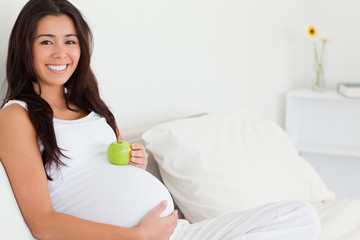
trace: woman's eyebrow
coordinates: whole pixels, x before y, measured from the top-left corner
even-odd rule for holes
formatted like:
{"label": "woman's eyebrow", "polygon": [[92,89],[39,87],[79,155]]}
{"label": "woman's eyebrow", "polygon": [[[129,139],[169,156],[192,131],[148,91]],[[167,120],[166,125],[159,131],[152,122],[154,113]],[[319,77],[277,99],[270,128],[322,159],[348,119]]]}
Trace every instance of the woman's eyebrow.
{"label": "woman's eyebrow", "polygon": [[[52,38],[57,37],[53,34],[41,34],[39,35],[35,38],[46,37],[51,37]],[[77,37],[77,34],[66,34],[65,37]]]}
{"label": "woman's eyebrow", "polygon": [[41,34],[39,35],[35,38],[46,37],[52,37],[52,38],[56,36],[52,34]]}
{"label": "woman's eyebrow", "polygon": [[78,37],[77,34],[68,34],[66,35],[64,36],[66,37]]}

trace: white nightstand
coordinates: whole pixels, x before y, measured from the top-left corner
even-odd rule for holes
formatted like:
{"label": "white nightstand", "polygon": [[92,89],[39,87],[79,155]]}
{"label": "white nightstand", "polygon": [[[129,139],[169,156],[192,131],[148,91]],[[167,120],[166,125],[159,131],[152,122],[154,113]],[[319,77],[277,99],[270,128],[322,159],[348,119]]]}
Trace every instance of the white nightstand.
{"label": "white nightstand", "polygon": [[308,160],[322,176],[328,187],[337,193],[341,197],[360,197],[360,190],[358,187],[360,180],[360,99],[350,99],[338,94],[336,90],[327,90],[323,92],[317,92],[310,89],[296,89],[288,92],[286,102],[286,112],[285,129],[302,156]]}
{"label": "white nightstand", "polygon": [[290,137],[298,148],[300,152],[324,154],[344,156],[355,157],[360,157],[360,99],[350,99],[338,94],[336,90],[329,90],[322,92],[316,92],[310,89],[296,89],[287,92],[286,111],[286,119],[285,128]]}

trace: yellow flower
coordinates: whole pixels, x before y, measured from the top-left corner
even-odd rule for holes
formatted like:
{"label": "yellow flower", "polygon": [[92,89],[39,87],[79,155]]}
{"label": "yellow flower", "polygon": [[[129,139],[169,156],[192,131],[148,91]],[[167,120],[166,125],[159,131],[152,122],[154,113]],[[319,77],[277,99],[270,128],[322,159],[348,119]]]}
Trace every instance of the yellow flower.
{"label": "yellow flower", "polygon": [[307,32],[310,37],[315,37],[316,35],[316,31],[314,26],[309,26]]}

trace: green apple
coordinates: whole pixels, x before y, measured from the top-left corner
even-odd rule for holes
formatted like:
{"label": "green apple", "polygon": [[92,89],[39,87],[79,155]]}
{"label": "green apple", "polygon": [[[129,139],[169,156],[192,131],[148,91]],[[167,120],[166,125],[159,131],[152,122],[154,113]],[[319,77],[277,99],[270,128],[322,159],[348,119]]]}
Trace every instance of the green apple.
{"label": "green apple", "polygon": [[132,149],[131,148],[129,143],[125,141],[115,141],[110,144],[107,150],[107,156],[110,163],[117,165],[127,165],[130,160],[130,153]]}

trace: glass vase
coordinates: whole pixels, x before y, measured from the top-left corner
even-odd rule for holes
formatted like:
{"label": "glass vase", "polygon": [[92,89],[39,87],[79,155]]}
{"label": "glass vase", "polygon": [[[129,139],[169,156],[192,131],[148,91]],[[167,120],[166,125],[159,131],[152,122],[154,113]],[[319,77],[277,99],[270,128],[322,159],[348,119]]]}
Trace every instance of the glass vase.
{"label": "glass vase", "polygon": [[318,53],[317,49],[318,47],[316,42],[314,42],[315,60],[315,79],[312,89],[316,91],[324,91],[325,89],[324,64],[325,59],[324,57],[325,43],[327,42],[323,41],[321,42],[320,43],[320,48],[319,48],[320,52]]}
{"label": "glass vase", "polygon": [[312,88],[316,91],[324,91],[325,89],[325,84],[324,71],[324,67],[322,63],[320,63],[316,65],[316,70],[315,81]]}

